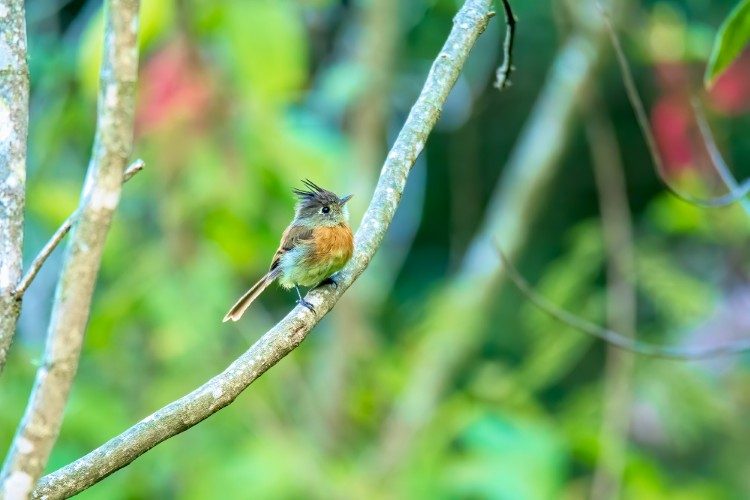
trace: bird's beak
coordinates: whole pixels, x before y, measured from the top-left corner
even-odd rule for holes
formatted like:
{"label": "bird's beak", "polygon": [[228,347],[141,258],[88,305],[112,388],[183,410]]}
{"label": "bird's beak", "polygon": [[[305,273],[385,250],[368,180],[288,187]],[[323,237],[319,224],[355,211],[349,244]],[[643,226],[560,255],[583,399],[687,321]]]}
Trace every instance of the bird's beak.
{"label": "bird's beak", "polygon": [[346,204],[352,197],[353,195],[350,194],[340,199],[340,205],[342,206]]}

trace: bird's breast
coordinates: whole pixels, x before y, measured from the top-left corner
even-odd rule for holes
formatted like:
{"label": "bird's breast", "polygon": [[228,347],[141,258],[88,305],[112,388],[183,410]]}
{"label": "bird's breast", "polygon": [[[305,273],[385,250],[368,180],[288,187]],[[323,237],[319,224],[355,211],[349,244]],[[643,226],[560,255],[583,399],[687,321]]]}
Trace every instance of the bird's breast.
{"label": "bird's breast", "polygon": [[327,261],[331,260],[341,262],[342,267],[350,258],[353,252],[353,237],[352,232],[348,225],[344,224],[331,227],[322,227],[316,228],[313,232],[313,239],[315,243],[313,253],[310,260],[319,261]]}
{"label": "bird's breast", "polygon": [[282,287],[289,288],[295,285],[308,286],[315,286],[328,277],[342,269],[351,257],[353,253],[353,236],[349,226],[343,225],[328,227],[320,227],[313,230],[313,234],[309,241],[299,245],[285,253],[280,260],[282,271],[279,281]]}

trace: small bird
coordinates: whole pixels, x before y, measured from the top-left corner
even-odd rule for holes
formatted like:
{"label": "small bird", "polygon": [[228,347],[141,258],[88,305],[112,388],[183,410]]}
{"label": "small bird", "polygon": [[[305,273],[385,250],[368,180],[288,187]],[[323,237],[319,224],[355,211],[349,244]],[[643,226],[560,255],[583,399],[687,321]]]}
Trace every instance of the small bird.
{"label": "small bird", "polygon": [[343,268],[353,254],[353,235],[348,223],[348,209],[345,205],[351,199],[352,195],[340,198],[334,193],[322,188],[306,178],[303,183],[307,189],[292,189],[298,199],[293,220],[283,233],[280,244],[274,255],[269,271],[236,302],[222,320],[238,321],[249,306],[270,284],[277,280],[284,289],[295,288],[299,299],[298,303],[314,312],[313,305],[304,300],[298,286],[311,287],[326,284],[337,286],[331,276]]}

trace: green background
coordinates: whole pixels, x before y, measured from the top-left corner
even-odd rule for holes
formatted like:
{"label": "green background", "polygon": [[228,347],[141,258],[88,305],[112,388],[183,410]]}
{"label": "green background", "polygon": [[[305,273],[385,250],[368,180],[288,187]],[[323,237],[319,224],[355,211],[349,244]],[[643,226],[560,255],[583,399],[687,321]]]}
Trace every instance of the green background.
{"label": "green background", "polygon": [[[219,372],[292,307],[295,296],[272,287],[238,324],[220,323],[234,299],[265,271],[294,205],[292,190],[304,176],[340,194],[354,193],[351,224],[356,227],[387,151],[442,44],[460,2],[448,0],[364,1],[161,0],[143,2],[135,157],[145,159],[146,169],[127,183],[106,248],[77,379],[48,471],[67,464]],[[478,344],[447,377],[438,406],[393,469],[383,470],[386,422],[422,353],[417,346],[431,332],[418,326],[423,318],[435,315],[433,295],[451,280],[487,209],[487,204],[559,48],[572,28],[566,2],[517,1],[518,29],[513,86],[501,93],[491,86],[505,34],[499,14],[477,44],[411,177],[392,228],[373,265],[302,345],[219,414],[163,444],[81,495],[85,498],[471,498],[530,499],[587,497],[598,460],[608,358],[606,346],[546,317],[508,285],[500,287],[475,328],[455,334],[476,336]],[[670,198],[655,174],[609,47],[594,85],[619,140],[633,222],[639,335],[654,342],[703,348],[750,332],[748,217],[739,207],[704,210]],[[682,363],[639,358],[626,382],[632,395],[622,491],[624,498],[716,499],[750,497],[750,374],[746,355],[705,362]],[[101,4],[94,1],[27,1],[31,98],[25,255],[28,263],[77,202],[93,138],[102,24]],[[702,76],[716,32],[735,2],[688,0],[632,3],[618,25],[671,174],[688,189],[722,192],[694,133],[688,161],[674,136],[693,90],[702,95],[720,147],[738,177],[750,174],[750,57],[742,56],[708,96],[701,93]],[[606,264],[597,194],[585,132],[578,119],[551,188],[533,199],[538,216],[528,221],[531,238],[516,257],[523,272],[547,298],[598,323],[605,323]],[[56,250],[25,296],[18,335],[0,386],[0,449],[7,449],[28,395],[42,350],[50,306],[64,250]],[[462,315],[460,300],[445,314]]]}

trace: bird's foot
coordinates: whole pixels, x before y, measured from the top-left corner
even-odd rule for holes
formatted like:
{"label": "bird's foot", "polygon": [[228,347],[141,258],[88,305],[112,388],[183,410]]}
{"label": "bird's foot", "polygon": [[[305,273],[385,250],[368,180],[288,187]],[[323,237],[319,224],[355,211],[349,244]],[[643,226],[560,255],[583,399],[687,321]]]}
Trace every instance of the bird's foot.
{"label": "bird's foot", "polygon": [[315,310],[313,305],[309,302],[302,298],[301,298],[296,302],[300,305],[308,309],[315,314]]}
{"label": "bird's foot", "polygon": [[336,289],[338,288],[338,284],[334,279],[333,277],[328,277],[319,283],[315,288],[319,288],[324,286],[327,285],[331,285]]}

